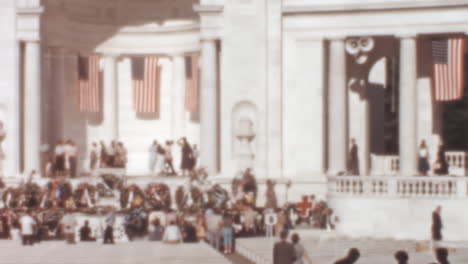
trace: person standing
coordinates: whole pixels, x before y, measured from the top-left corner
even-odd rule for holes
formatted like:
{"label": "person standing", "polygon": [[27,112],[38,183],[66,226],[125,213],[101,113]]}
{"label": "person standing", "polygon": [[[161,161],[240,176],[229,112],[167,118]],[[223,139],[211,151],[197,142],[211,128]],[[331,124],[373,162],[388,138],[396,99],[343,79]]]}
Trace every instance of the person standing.
{"label": "person standing", "polygon": [[158,152],[158,144],[156,140],[155,139],[149,149],[149,167],[150,173],[154,173],[156,168]]}
{"label": "person standing", "polygon": [[295,249],[293,245],[287,241],[288,232],[286,230],[282,230],[280,234],[280,241],[275,243],[273,250],[273,264],[294,264],[297,258],[296,256]]}
{"label": "person standing", "polygon": [[75,244],[75,230],[77,225],[77,221],[74,215],[70,213],[68,213],[62,218],[61,222],[64,231],[67,244]]}
{"label": "person standing", "polygon": [[308,254],[305,249],[301,243],[299,243],[300,239],[299,235],[296,233],[294,233],[291,238],[293,246],[294,246],[296,257],[296,262],[295,260],[294,264],[303,264],[307,263],[308,264],[312,264],[312,262]]}
{"label": "person standing", "polygon": [[232,216],[229,212],[225,212],[222,219],[223,235],[224,249],[224,253],[226,254],[230,254],[232,253],[233,235],[233,230],[232,225],[233,227],[233,221]]}
{"label": "person standing", "polygon": [[66,160],[65,159],[66,154],[65,152],[65,148],[64,144],[62,140],[60,140],[55,147],[54,154],[55,173],[55,177],[56,176],[60,177],[65,176],[65,168],[66,170],[65,164]]}
{"label": "person standing", "polygon": [[359,174],[359,167],[358,148],[354,138],[352,139],[351,140],[351,146],[348,159],[348,174],[355,176],[358,176]]}
{"label": "person standing", "polygon": [[46,143],[44,139],[41,140],[40,153],[40,169],[41,177],[46,177],[47,175],[47,165],[50,159],[50,147],[48,143]]}
{"label": "person standing", "polygon": [[96,142],[93,142],[91,147],[90,158],[90,169],[91,171],[95,171],[97,167],[99,159],[99,153],[100,155],[99,148]]}
{"label": "person standing", "polygon": [[435,244],[440,241],[442,240],[442,235],[441,231],[443,227],[443,226],[440,214],[442,209],[441,206],[437,206],[435,210],[433,211],[432,216],[432,226],[431,230],[432,236],[432,240],[433,244]]}
{"label": "person standing", "polygon": [[178,143],[181,145],[182,149],[182,159],[181,164],[182,176],[187,176],[189,171],[191,170],[193,161],[193,156],[192,149],[187,141],[188,140],[184,137],[180,139]]}
{"label": "person standing", "polygon": [[445,155],[445,148],[442,142],[439,145],[439,147],[437,153],[437,159],[434,168],[434,173],[438,175],[447,175],[448,173],[448,166]]}
{"label": "person standing", "polygon": [[428,162],[429,156],[429,152],[425,142],[425,140],[422,140],[419,147],[418,163],[418,167],[420,175],[427,176],[429,169],[429,160]]}
{"label": "person standing", "polygon": [[22,244],[25,245],[33,245],[34,231],[34,230],[36,226],[36,222],[31,215],[32,214],[28,211],[27,213],[20,218],[20,224],[22,240]]}
{"label": "person standing", "polygon": [[12,218],[13,218],[9,208],[5,208],[3,213],[1,217],[2,221],[1,221],[3,232],[3,236],[1,237],[8,239],[12,239],[11,234]]}
{"label": "person standing", "polygon": [[81,227],[79,231],[80,233],[80,241],[85,242],[95,242],[96,240],[96,238],[92,236],[92,232],[90,227],[89,226],[89,222],[87,219],[84,224],[85,225]]}
{"label": "person standing", "polygon": [[70,170],[70,174],[71,178],[76,178],[77,174],[77,166],[78,154],[78,150],[77,146],[74,142],[70,140],[69,142],[69,146],[67,150],[68,154],[68,159]]}
{"label": "person standing", "polygon": [[100,144],[100,166],[101,168],[105,168],[109,166],[107,164],[108,160],[108,154],[107,149],[105,144],[101,139]]}
{"label": "person standing", "polygon": [[117,144],[115,140],[113,141],[112,141],[108,149],[107,150],[107,167],[114,168],[115,166],[115,161],[117,149]]}
{"label": "person standing", "polygon": [[172,146],[173,142],[171,141],[166,141],[166,146],[164,152],[164,159],[165,163],[164,166],[166,171],[168,175],[172,175],[175,176],[176,174],[175,170],[173,166]]}
{"label": "person standing", "polygon": [[193,161],[192,162],[192,166],[191,170],[195,170],[197,167],[199,155],[199,151],[196,144],[195,143],[192,147],[192,157]]}
{"label": "person standing", "polygon": [[164,243],[173,244],[183,243],[183,238],[180,230],[178,226],[172,220],[165,230],[163,237],[163,241]]}
{"label": "person standing", "polygon": [[104,233],[103,245],[104,244],[114,244],[113,226],[115,222],[115,214],[112,210],[106,217],[105,221],[106,227]]}

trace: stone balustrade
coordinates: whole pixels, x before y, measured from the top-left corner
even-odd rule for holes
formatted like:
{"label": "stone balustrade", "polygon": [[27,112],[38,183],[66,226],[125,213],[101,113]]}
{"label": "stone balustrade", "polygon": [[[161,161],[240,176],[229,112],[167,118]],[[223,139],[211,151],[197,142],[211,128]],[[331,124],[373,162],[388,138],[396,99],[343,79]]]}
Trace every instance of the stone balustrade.
{"label": "stone balustrade", "polygon": [[468,179],[456,177],[354,177],[350,176],[342,177],[328,177],[328,194],[334,196],[351,196],[374,197],[423,198],[451,198],[453,197],[468,198]]}
{"label": "stone balustrade", "polygon": [[[372,174],[375,175],[395,175],[399,173],[399,169],[400,164],[399,160],[399,156],[395,155],[379,155],[371,154]],[[449,168],[449,175],[458,176],[468,176],[468,171],[467,152],[459,151],[451,151],[446,153],[446,158]],[[431,163],[431,168],[433,165]]]}

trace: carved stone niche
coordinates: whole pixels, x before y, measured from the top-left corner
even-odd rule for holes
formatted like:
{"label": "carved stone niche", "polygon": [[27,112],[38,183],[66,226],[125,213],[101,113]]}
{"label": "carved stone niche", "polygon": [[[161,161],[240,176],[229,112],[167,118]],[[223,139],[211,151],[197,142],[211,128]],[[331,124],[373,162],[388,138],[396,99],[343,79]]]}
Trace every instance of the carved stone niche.
{"label": "carved stone niche", "polygon": [[255,155],[256,151],[256,137],[258,133],[258,112],[256,107],[251,101],[241,101],[234,106],[232,112],[232,151],[233,158],[237,161],[239,171],[243,171],[247,168],[254,168]]}

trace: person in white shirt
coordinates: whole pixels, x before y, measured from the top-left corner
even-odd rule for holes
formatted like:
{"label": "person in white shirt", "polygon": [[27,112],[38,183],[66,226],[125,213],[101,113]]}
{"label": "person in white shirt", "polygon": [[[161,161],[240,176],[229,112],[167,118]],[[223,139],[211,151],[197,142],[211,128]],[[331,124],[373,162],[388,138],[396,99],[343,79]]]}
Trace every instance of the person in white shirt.
{"label": "person in white shirt", "polygon": [[36,221],[32,218],[29,212],[28,212],[20,218],[20,223],[22,240],[22,244],[25,245],[33,245],[33,241],[34,231],[36,225]]}
{"label": "person in white shirt", "polygon": [[158,144],[156,140],[154,140],[152,145],[150,146],[149,151],[149,167],[150,173],[154,173],[156,166],[157,162],[158,150]]}
{"label": "person in white shirt", "polygon": [[182,243],[183,240],[181,232],[178,226],[176,225],[175,225],[174,221],[171,221],[170,224],[166,229],[163,236],[163,241],[164,243],[173,244]]}
{"label": "person in white shirt", "polygon": [[63,225],[63,229],[65,234],[66,240],[68,244],[75,244],[75,230],[77,225],[77,221],[74,215],[70,214],[67,214],[62,218],[61,223]]}

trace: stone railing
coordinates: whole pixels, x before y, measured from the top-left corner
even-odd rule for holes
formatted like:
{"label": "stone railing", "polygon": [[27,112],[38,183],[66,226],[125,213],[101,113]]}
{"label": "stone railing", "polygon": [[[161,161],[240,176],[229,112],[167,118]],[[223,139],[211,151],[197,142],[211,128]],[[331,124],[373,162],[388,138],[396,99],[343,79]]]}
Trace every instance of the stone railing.
{"label": "stone railing", "polygon": [[[398,174],[399,170],[399,156],[395,155],[378,155],[372,154],[371,157],[372,175],[394,175]],[[451,151],[446,153],[446,158],[449,168],[449,175],[458,176],[468,176],[468,171],[467,152],[459,151]],[[433,163],[430,167],[432,168]]]}
{"label": "stone railing", "polygon": [[374,197],[398,197],[437,198],[448,198],[455,197],[468,198],[468,179],[457,177],[374,177],[370,176],[368,177],[336,176],[328,178],[328,194],[335,196],[351,196]]}

